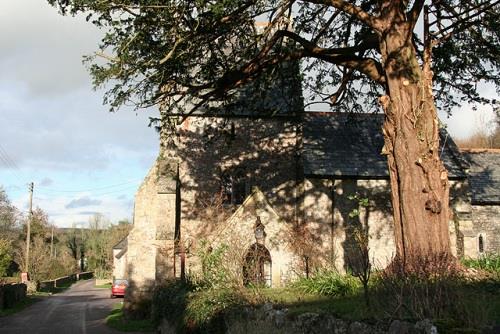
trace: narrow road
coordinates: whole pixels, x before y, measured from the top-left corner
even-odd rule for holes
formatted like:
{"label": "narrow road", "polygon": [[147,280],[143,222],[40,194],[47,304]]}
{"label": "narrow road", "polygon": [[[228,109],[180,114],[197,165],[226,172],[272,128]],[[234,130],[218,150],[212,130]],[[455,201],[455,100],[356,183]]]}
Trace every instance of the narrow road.
{"label": "narrow road", "polygon": [[4,333],[59,334],[113,334],[121,332],[108,328],[105,324],[105,318],[110,312],[114,304],[123,300],[121,299],[111,299],[109,289],[95,289],[93,280],[86,281],[80,281],[64,292],[48,297],[41,301],[37,302],[20,312],[10,316],[0,318],[0,333]]}

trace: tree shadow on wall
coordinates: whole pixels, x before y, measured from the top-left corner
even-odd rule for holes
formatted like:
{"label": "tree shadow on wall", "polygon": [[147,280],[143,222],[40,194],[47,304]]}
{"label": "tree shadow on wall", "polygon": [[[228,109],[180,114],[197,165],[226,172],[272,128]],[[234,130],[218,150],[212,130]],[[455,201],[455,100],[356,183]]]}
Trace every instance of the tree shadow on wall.
{"label": "tree shadow on wall", "polygon": [[[239,203],[228,201],[223,184],[225,175],[244,175],[246,196],[257,185],[284,223],[290,227],[287,235],[283,235],[281,239],[290,241],[285,245],[297,255],[301,274],[324,265],[325,261],[318,259],[330,257],[330,263],[335,256],[327,253],[324,246],[325,242],[333,244],[340,233],[345,234],[345,240],[342,245],[345,259],[351,258],[357,230],[370,235],[374,238],[382,238],[382,228],[378,225],[375,230],[369,231],[368,223],[373,212],[377,212],[376,218],[391,220],[390,188],[378,185],[368,187],[352,180],[335,180],[336,171],[322,177],[315,175],[304,175],[304,159],[310,172],[310,163],[332,154],[327,150],[333,150],[343,142],[333,142],[325,134],[339,132],[339,124],[332,122],[321,123],[321,131],[325,136],[309,135],[303,140],[303,118],[264,119],[236,118],[231,119],[209,118],[188,119],[179,134],[179,144],[176,149],[178,156],[182,158],[180,169],[181,209],[177,237],[188,230],[191,238],[198,238],[213,235],[221,224],[239,207]],[[380,165],[380,146],[369,147],[370,154],[363,153],[363,164],[367,166]],[[359,210],[359,204],[349,200],[347,196],[356,194],[369,199],[369,206],[362,209],[363,214],[353,218],[348,215],[354,210]],[[330,179],[331,186],[313,186],[306,189],[303,185],[304,178]],[[329,204],[324,214],[318,211],[318,204],[326,200]],[[346,150],[346,146],[353,145],[350,138],[343,145],[342,150]],[[339,196],[334,190],[339,187],[343,189],[343,195]],[[355,147],[361,145],[357,137]],[[333,114],[320,117],[337,117]],[[314,227],[307,223],[317,223]],[[333,216],[332,209],[338,213]],[[314,213],[308,217],[307,212]]]}

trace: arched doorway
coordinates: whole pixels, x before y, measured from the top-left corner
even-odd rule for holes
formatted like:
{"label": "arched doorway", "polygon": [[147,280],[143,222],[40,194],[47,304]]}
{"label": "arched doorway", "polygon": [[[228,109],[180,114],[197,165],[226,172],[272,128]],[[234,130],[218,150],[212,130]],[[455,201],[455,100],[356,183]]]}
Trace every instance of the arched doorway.
{"label": "arched doorway", "polygon": [[270,253],[265,246],[261,244],[255,243],[251,245],[246,255],[243,269],[243,273],[244,285],[259,285],[264,286],[271,287],[272,277],[272,263]]}

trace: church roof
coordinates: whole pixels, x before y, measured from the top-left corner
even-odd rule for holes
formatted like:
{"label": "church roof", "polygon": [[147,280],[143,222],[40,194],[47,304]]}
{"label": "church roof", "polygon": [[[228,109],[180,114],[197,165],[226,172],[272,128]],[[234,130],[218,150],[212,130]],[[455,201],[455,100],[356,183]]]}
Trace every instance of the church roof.
{"label": "church roof", "polygon": [[[384,116],[380,114],[372,114],[309,112],[304,115],[304,172],[306,176],[313,177],[336,178],[359,178],[363,179],[388,178],[387,159],[381,153],[384,142],[382,131],[382,127]],[[449,173],[450,179],[458,179],[466,177],[458,149],[444,129],[440,134],[441,138],[441,145],[445,145],[441,157]]]}
{"label": "church roof", "polygon": [[114,244],[113,249],[124,249],[126,248],[128,243],[127,239],[128,235],[121,240],[115,245]]}
{"label": "church roof", "polygon": [[500,204],[500,150],[472,150],[464,151],[463,154],[466,158],[469,164],[469,183],[471,191],[471,196],[472,204]]}

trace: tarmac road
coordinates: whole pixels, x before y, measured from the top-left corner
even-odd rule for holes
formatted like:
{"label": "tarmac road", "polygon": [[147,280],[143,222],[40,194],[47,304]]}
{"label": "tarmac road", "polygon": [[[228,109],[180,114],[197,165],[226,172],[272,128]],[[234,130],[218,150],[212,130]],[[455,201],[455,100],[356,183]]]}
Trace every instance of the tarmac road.
{"label": "tarmac road", "polygon": [[122,301],[122,299],[110,299],[110,289],[95,289],[93,280],[86,281],[80,281],[74,284],[67,290],[61,293],[45,298],[41,301],[37,302],[20,312],[10,316],[0,318],[0,333],[47,334],[115,334],[121,332],[108,328],[105,324],[105,318],[110,312],[114,304]]}

